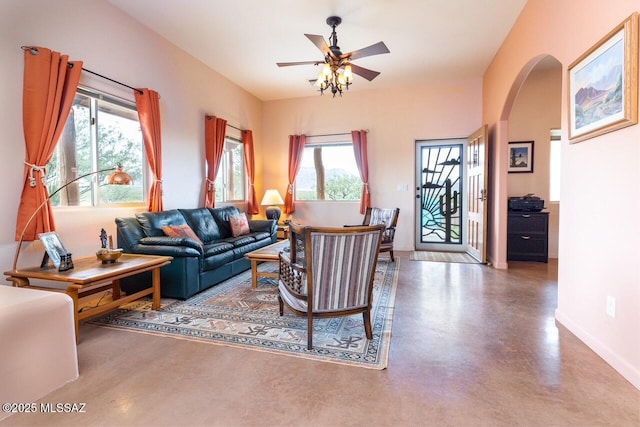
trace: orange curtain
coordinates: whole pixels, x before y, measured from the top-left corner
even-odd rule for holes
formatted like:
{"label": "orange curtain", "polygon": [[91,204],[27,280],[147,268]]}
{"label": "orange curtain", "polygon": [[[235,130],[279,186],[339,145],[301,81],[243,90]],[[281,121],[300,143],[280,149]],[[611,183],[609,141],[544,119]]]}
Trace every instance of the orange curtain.
{"label": "orange curtain", "polygon": [[247,208],[247,213],[254,215],[259,213],[259,211],[254,184],[255,170],[254,148],[252,132],[251,130],[242,130],[242,139],[244,150],[244,158],[248,181],[249,189]]}
{"label": "orange curtain", "polygon": [[366,131],[360,130],[360,131],[351,131],[354,153],[356,162],[363,185],[361,198],[360,211],[361,215],[365,213],[367,207],[371,206],[369,186],[367,146],[367,138]]}
{"label": "orange curtain", "polygon": [[151,212],[163,211],[162,186],[162,152],[161,127],[159,101],[159,94],[155,91],[144,88],[145,89],[138,89],[134,91],[143,138],[146,153],[151,170],[154,176],[154,180],[150,188],[148,211]]}
{"label": "orange curtain", "polygon": [[214,183],[220,164],[224,147],[226,128],[227,121],[223,119],[213,116],[205,115],[205,155],[207,170],[205,189],[205,202],[204,206],[213,208],[215,205],[215,185]]}
{"label": "orange curtain", "polygon": [[[81,61],[69,61],[68,56],[40,47],[28,47],[24,51],[23,112],[23,128],[26,152],[22,194],[17,217],[15,239],[19,241],[26,224],[37,208],[45,202],[49,196],[46,186],[46,167],[52,156],[69,114],[74,99],[83,65]],[[39,233],[56,230],[50,204],[48,201],[37,214],[25,234],[24,241],[35,241]],[[40,179],[35,179],[38,174]]]}
{"label": "orange curtain", "polygon": [[306,140],[306,135],[289,135],[289,161],[288,176],[289,182],[285,198],[284,213],[290,214],[295,212],[295,204],[293,192],[293,187],[295,180],[300,168],[304,147]]}

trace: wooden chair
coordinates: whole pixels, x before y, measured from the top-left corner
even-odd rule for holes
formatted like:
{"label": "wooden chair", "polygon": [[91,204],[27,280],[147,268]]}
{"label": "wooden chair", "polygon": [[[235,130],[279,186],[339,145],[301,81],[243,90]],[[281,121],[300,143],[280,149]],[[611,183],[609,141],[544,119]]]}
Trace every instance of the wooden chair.
{"label": "wooden chair", "polygon": [[279,254],[279,310],[282,317],[285,305],[296,314],[306,316],[308,323],[308,349],[312,350],[313,317],[335,317],[362,313],[366,335],[369,340],[373,338],[370,316],[375,271],[384,225],[342,228],[303,226],[291,223],[289,227],[290,250]]}
{"label": "wooden chair", "polygon": [[394,248],[394,239],[400,208],[388,209],[367,207],[365,213],[362,224],[363,225],[373,225],[384,224],[385,228],[380,249],[380,252],[389,252],[391,261],[395,261],[393,252]]}

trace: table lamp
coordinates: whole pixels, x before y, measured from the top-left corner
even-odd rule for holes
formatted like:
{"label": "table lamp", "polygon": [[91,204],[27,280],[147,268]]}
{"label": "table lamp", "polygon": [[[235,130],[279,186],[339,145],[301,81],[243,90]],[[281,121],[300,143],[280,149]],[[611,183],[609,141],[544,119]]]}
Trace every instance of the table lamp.
{"label": "table lamp", "polygon": [[281,215],[281,210],[277,205],[283,205],[284,201],[279,193],[277,189],[267,189],[262,200],[261,205],[269,207],[266,210],[266,215],[267,219],[272,219],[278,222]]}
{"label": "table lamp", "polygon": [[113,182],[109,182],[109,184],[118,185],[131,185],[133,181],[130,176],[123,171],[121,165],[118,165],[118,168],[109,168],[91,172],[77,177],[74,179],[66,183],[51,193],[49,195],[35,210],[28,220],[22,231],[19,242],[18,242],[13,262],[13,270],[17,270],[17,263],[24,238],[27,231],[30,225],[38,213],[47,203],[53,196],[68,186],[81,179],[86,177],[104,172],[115,171],[110,177],[116,173],[127,175],[128,179],[123,178],[118,180],[113,180]]}

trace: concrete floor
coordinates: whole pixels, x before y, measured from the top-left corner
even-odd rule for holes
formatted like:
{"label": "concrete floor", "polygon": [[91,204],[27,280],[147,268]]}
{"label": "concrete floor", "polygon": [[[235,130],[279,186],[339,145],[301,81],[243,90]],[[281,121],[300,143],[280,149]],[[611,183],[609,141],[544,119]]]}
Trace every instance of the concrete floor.
{"label": "concrete floor", "polygon": [[85,325],[81,326],[81,341],[78,346],[80,379],[44,397],[40,402],[59,403],[86,403],[85,414],[15,414],[0,422],[0,426],[188,425],[253,426],[345,426],[640,426],[640,392],[586,346],[553,320],[557,293],[557,263],[510,263],[510,270],[499,270],[479,265],[409,261],[409,253],[399,253],[400,271],[388,369],[379,371],[306,360],[279,355]]}

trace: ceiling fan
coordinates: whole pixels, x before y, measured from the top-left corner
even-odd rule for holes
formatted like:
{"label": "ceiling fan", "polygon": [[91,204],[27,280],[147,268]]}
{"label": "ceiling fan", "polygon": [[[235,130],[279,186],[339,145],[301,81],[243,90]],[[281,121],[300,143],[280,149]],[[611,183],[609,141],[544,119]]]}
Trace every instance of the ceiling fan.
{"label": "ceiling fan", "polygon": [[390,53],[389,49],[382,41],[361,49],[346,53],[342,53],[338,44],[337,35],[335,29],[343,20],[337,16],[331,16],[326,19],[326,23],[333,29],[329,39],[331,45],[328,45],[322,36],[310,34],[304,34],[324,55],[324,61],[278,62],[277,66],[281,67],[312,64],[315,65],[323,64],[323,68],[316,80],[312,80],[320,89],[322,95],[327,88],[331,91],[334,97],[338,94],[342,95],[342,91],[348,88],[352,82],[354,73],[370,81],[376,77],[381,73],[354,64],[350,61],[364,57],[386,53]]}

